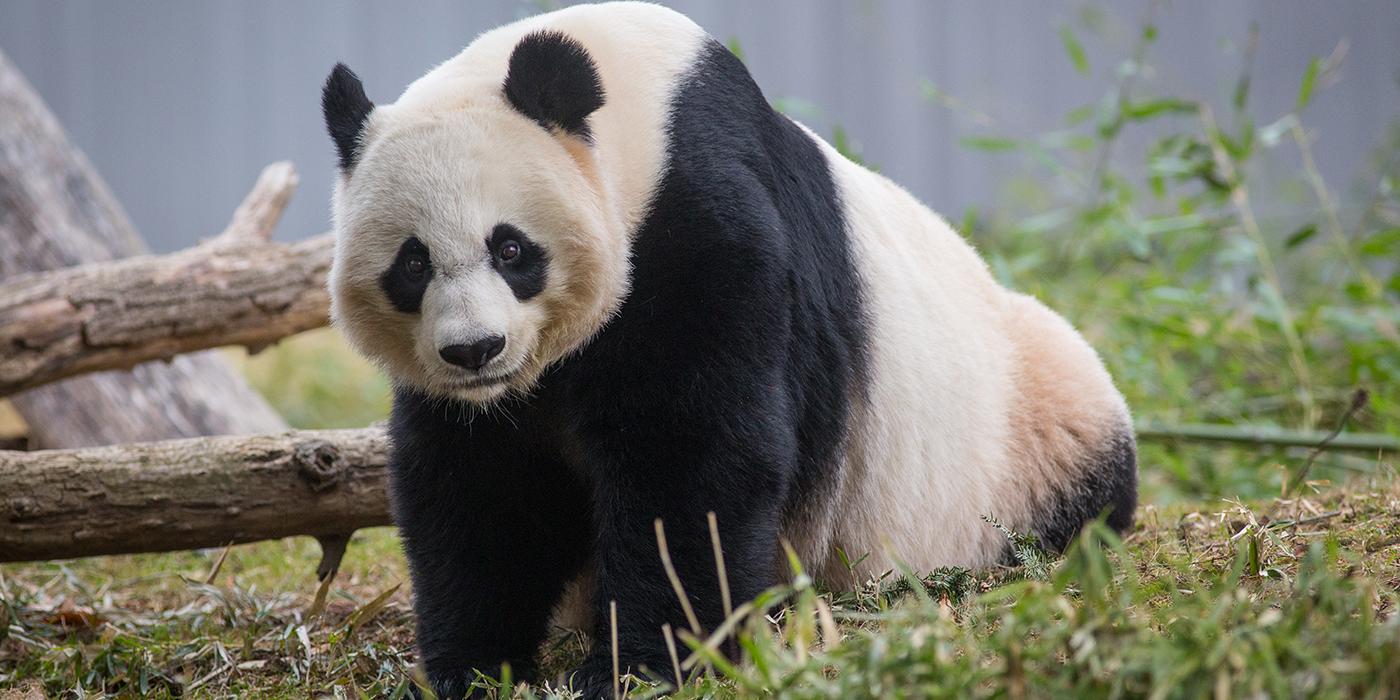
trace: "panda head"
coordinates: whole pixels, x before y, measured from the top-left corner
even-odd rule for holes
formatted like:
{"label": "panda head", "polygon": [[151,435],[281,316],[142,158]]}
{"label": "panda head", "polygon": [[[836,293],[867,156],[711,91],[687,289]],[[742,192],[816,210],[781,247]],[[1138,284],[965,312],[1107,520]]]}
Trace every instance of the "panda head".
{"label": "panda head", "polygon": [[586,343],[616,308],[626,286],[626,232],[607,201],[609,188],[600,173],[588,121],[605,99],[594,63],[581,45],[558,32],[536,32],[515,43],[503,72],[449,62],[418,81],[395,104],[376,106],[369,101],[357,76],[338,64],[324,85],[323,110],[328,130],[338,150],[340,169],[333,205],[337,247],[330,280],[333,320],[358,350],[382,366],[395,382],[434,396],[488,404],[513,391],[528,392],[545,367]]}

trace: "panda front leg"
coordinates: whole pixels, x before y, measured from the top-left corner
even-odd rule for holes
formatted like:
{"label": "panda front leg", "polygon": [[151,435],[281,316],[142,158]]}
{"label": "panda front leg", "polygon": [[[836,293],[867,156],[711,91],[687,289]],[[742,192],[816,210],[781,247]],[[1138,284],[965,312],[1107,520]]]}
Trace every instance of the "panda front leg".
{"label": "panda front leg", "polygon": [[613,680],[610,605],[617,604],[617,652],[622,672],[675,683],[662,629],[667,623],[675,632],[691,628],[662,564],[655,522],[661,520],[669,555],[704,635],[723,622],[724,612],[707,513],[715,512],[732,602],[736,605],[751,599],[780,580],[780,515],[794,465],[792,433],[781,420],[785,412],[751,408],[663,419],[666,406],[636,412],[648,419],[627,424],[615,434],[629,439],[599,465],[593,508],[598,538],[595,546],[594,645],[589,658],[570,676],[571,686],[586,698],[610,697]]}
{"label": "panda front leg", "polygon": [[588,509],[578,495],[584,488],[562,463],[536,448],[537,442],[521,435],[528,419],[517,412],[508,419],[498,412],[484,412],[467,421],[448,420],[457,413],[403,391],[396,398],[390,434],[393,445],[390,468],[394,515],[411,569],[420,661],[436,695],[447,700],[483,695],[471,688],[478,672],[499,679],[503,664],[510,664],[513,679],[529,678],[552,611],[566,585],[586,563],[590,546]]}

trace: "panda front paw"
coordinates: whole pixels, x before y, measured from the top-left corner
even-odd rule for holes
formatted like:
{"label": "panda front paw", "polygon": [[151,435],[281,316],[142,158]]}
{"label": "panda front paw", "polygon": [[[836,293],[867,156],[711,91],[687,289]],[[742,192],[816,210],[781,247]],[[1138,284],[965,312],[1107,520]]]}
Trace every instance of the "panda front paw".
{"label": "panda front paw", "polygon": [[[614,677],[611,656],[601,656],[595,655],[587,660],[573,671],[565,676],[570,688],[584,700],[609,700],[613,699]],[[623,659],[621,663],[623,675],[629,674],[650,683],[671,684],[657,675],[671,666],[669,660],[663,658],[647,660],[638,659],[634,660]],[[630,689],[634,689],[637,684],[633,683]]]}
{"label": "panda front paw", "polygon": [[596,700],[613,698],[613,679],[611,657],[603,658],[597,655],[593,655],[572,671],[564,675],[564,679],[571,690],[579,694],[582,700]]}
{"label": "panda front paw", "polygon": [[[488,697],[491,690],[498,686],[493,682],[494,677],[484,677],[476,671],[470,669],[463,672],[454,673],[428,674],[428,683],[438,700],[483,700]],[[428,695],[415,681],[410,688],[412,696],[415,700],[424,700]]]}
{"label": "panda front paw", "polygon": [[463,677],[444,677],[430,678],[428,682],[431,689],[431,695],[416,681],[410,683],[410,695],[415,700],[425,700],[430,697],[435,697],[439,700],[474,700],[485,695],[481,692],[473,692],[469,685]]}

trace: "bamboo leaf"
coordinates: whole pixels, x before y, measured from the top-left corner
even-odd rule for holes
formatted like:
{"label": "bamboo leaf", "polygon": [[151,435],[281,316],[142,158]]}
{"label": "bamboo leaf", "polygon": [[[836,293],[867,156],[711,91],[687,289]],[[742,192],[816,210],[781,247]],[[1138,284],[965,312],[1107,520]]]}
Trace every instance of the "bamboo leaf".
{"label": "bamboo leaf", "polygon": [[973,136],[959,140],[962,146],[976,150],[991,152],[1006,152],[1018,149],[1020,144],[1016,140],[1003,137]]}
{"label": "bamboo leaf", "polygon": [[1232,102],[1237,111],[1243,111],[1247,105],[1251,82],[1250,75],[1244,75],[1237,82],[1233,93]]}
{"label": "bamboo leaf", "polygon": [[1073,126],[1083,123],[1094,116],[1095,111],[1097,108],[1097,104],[1088,104],[1077,108],[1071,111],[1066,115],[1065,119],[1066,125]]}
{"label": "bamboo leaf", "polygon": [[1298,93],[1295,111],[1300,111],[1306,107],[1311,101],[1321,66],[1321,59],[1315,58],[1310,61],[1303,76]]}
{"label": "bamboo leaf", "polygon": [[353,611],[346,619],[345,626],[348,634],[352,634],[362,625],[367,622],[387,606],[392,595],[400,588],[401,584],[397,583],[383,591],[370,601]]}
{"label": "bamboo leaf", "polygon": [[739,59],[741,63],[745,63],[745,54],[739,39],[737,37],[731,37],[725,46]]}
{"label": "bamboo leaf", "polygon": [[1370,257],[1387,257],[1400,252],[1400,228],[1393,228],[1375,233],[1368,237],[1359,247],[1361,254]]}
{"label": "bamboo leaf", "polygon": [[1168,114],[1185,114],[1195,113],[1198,109],[1197,103],[1191,101],[1173,98],[1165,98],[1129,104],[1125,108],[1124,112],[1127,119],[1136,120],[1147,120]]}
{"label": "bamboo leaf", "polygon": [[1314,236],[1317,231],[1317,225],[1310,223],[1303,226],[1288,236],[1285,242],[1285,248],[1290,249],[1296,248]]}
{"label": "bamboo leaf", "polygon": [[1089,71],[1088,61],[1083,47],[1069,26],[1065,25],[1060,28],[1060,35],[1064,48],[1076,71],[1082,75],[1087,75]]}

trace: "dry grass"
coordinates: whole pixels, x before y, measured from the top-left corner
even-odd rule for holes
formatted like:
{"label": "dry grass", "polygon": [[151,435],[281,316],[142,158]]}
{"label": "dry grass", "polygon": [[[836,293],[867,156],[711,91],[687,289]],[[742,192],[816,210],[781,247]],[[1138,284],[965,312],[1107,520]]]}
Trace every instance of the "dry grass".
{"label": "dry grass", "polygon": [[[385,697],[405,692],[414,659],[405,569],[392,529],[375,529],[357,534],[322,615],[307,615],[317,588],[313,572],[319,551],[309,538],[233,547],[211,578],[222,550],[126,556],[0,567],[0,615],[9,619],[0,647],[0,689],[29,692],[38,684],[51,694],[216,698],[243,697]],[[1395,590],[1400,590],[1400,487],[1389,481],[1262,503],[1220,502],[1196,509],[1146,507],[1119,556],[1111,546],[1098,564],[1085,565],[1079,552],[1060,562],[983,571],[941,570],[916,579],[897,573],[854,590],[816,593],[801,576],[773,594],[786,602],[764,614],[753,614],[736,625],[744,645],[759,662],[717,671],[682,694],[754,697],[776,690],[789,697],[843,697],[854,691],[840,679],[868,673],[881,664],[851,652],[851,647],[901,649],[928,624],[953,624],[949,649],[994,660],[1015,652],[999,631],[1017,605],[1035,607],[1052,600],[1084,613],[1104,605],[1085,591],[1085,567],[1102,566],[1108,589],[1133,579],[1131,592],[1121,599],[1125,647],[1098,652],[1127,664],[1146,644],[1127,633],[1140,628],[1190,641],[1194,633],[1173,627],[1174,609],[1191,614],[1230,604],[1232,593],[1246,594],[1248,606],[1283,611],[1299,603],[1294,586],[1319,547],[1334,553],[1330,576],[1368,590],[1371,616],[1381,629],[1397,630]],[[880,692],[930,687],[920,664],[908,659],[880,672]],[[546,666],[557,673],[577,661],[587,642],[581,634],[562,630],[546,651]],[[1020,610],[1019,622],[1033,626],[1067,624],[1066,609]],[[1076,670],[1075,661],[1053,655],[1033,661],[1063,676]],[[1229,687],[1250,688],[1249,670],[1241,669]],[[1323,621],[1342,636],[1355,619]],[[1400,635],[1377,633],[1375,641],[1396,645]],[[983,677],[967,690],[998,688]],[[811,675],[812,664],[822,659],[820,679]],[[1377,672],[1362,659],[1351,660],[1361,669]],[[1353,642],[1338,638],[1338,650]]]}

